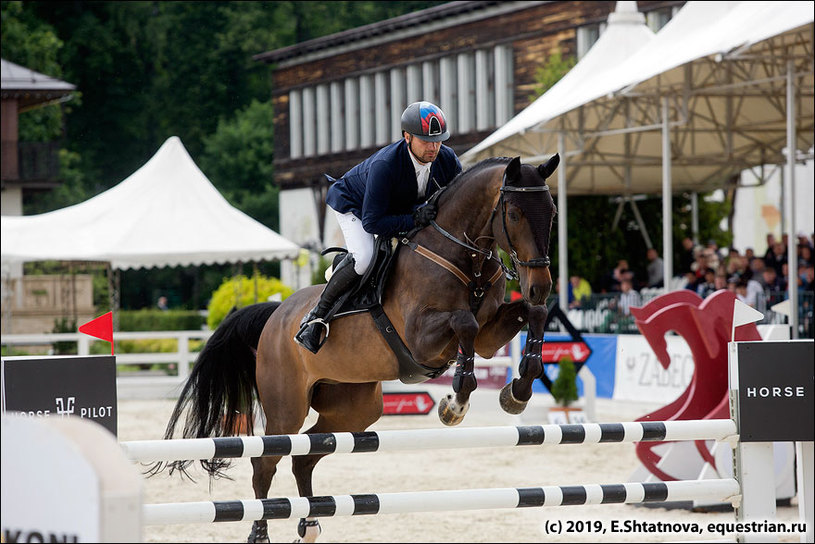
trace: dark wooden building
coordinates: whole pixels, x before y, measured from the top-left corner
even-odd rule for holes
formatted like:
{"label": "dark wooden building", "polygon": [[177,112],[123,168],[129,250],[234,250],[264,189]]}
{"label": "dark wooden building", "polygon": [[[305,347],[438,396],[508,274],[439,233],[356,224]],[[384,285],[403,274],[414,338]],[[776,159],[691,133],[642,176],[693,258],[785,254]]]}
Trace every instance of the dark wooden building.
{"label": "dark wooden building", "polygon": [[[564,58],[582,56],[598,38],[617,2],[577,1],[457,1],[257,55],[253,58],[272,66],[275,146],[275,181],[281,188],[281,235],[312,249],[343,243],[324,208],[325,172],[337,177],[381,147],[400,138],[400,116],[407,104],[424,99],[439,104],[447,117],[452,136],[446,143],[461,155],[533,101],[537,72],[556,51]],[[654,31],[664,25],[684,2],[670,1],[635,2]]]}

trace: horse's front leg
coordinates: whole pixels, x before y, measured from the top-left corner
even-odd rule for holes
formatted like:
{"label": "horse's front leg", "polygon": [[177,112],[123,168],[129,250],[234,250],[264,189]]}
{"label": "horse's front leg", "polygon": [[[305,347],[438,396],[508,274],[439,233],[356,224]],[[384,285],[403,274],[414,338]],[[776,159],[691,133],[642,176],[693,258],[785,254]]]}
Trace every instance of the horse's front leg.
{"label": "horse's front leg", "polygon": [[519,364],[520,377],[514,379],[502,389],[499,395],[499,402],[504,411],[511,414],[520,414],[525,408],[532,394],[532,387],[535,379],[541,376],[543,369],[541,356],[545,325],[549,309],[544,305],[530,307],[528,315],[529,330],[522,358]]}
{"label": "horse's front leg", "polygon": [[477,387],[477,382],[474,372],[475,340],[479,329],[478,324],[471,311],[458,311],[451,315],[450,324],[459,342],[455,373],[452,386],[455,395],[448,395],[439,402],[438,413],[440,420],[446,425],[451,426],[459,424],[463,419],[469,407],[469,399],[471,394]]}

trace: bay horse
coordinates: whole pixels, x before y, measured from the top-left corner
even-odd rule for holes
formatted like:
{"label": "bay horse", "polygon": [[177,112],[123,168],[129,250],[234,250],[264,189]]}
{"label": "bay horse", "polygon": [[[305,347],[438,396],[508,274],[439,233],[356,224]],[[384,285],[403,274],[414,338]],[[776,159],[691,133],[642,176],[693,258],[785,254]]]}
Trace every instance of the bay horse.
{"label": "bay horse", "polygon": [[[500,406],[509,413],[521,414],[532,394],[532,383],[542,374],[541,351],[547,312],[546,301],[552,286],[549,253],[550,234],[556,209],[546,181],[560,162],[556,154],[545,163],[535,166],[520,163],[520,157],[486,159],[458,175],[437,197],[438,213],[434,223],[402,237],[384,288],[381,306],[418,366],[428,371],[418,381],[430,380],[456,363],[453,392],[439,402],[439,417],[445,425],[457,425],[468,411],[470,395],[477,386],[474,370],[475,353],[489,359],[528,323],[529,330],[518,376],[499,393]],[[165,438],[170,439],[185,411],[184,439],[233,435],[238,411],[248,416],[250,435],[254,434],[254,402],[261,403],[266,436],[300,433],[311,407],[318,415],[316,423],[304,433],[362,432],[379,419],[383,411],[382,382],[402,378],[398,358],[370,316],[360,313],[340,317],[330,323],[330,338],[316,355],[293,342],[301,319],[317,302],[322,285],[302,288],[282,302],[251,305],[225,318],[199,355],[168,423]],[[255,498],[266,498],[281,456],[251,458]],[[322,455],[293,456],[292,468],[300,496],[313,496],[312,473]],[[304,542],[314,542],[320,531],[316,516],[301,519],[297,530]],[[504,303],[506,275],[517,276],[523,299]],[[200,461],[211,477],[222,475],[230,460],[215,459]],[[255,521],[248,542],[268,542],[267,520]],[[177,461],[152,468],[154,474],[169,466],[183,472],[193,461]],[[506,267],[496,251],[499,247],[509,256],[512,268]]]}

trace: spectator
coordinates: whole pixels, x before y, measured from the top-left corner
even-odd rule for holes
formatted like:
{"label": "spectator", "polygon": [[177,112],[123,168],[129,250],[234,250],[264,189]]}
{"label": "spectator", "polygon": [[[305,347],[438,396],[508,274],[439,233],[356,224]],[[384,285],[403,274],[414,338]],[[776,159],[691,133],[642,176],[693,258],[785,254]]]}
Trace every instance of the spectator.
{"label": "spectator", "polygon": [[693,271],[685,272],[685,280],[686,280],[684,288],[692,291],[696,292],[699,284],[699,280],[696,275]]}
{"label": "spectator", "polygon": [[744,283],[745,287],[745,302],[752,307],[760,310],[764,308],[765,300],[765,295],[764,290],[760,282],[751,278],[742,277],[739,283]]}
{"label": "spectator", "polygon": [[724,289],[727,289],[727,277],[725,274],[717,273],[714,278],[714,286],[716,291]]}
{"label": "spectator", "polygon": [[787,262],[786,246],[781,242],[776,241],[773,245],[771,254],[765,258],[765,266],[770,267],[774,267],[779,276],[784,277],[782,268]]}
{"label": "spectator", "polygon": [[809,245],[799,243],[798,248],[798,261],[799,265],[803,264],[805,266],[809,264],[815,264],[812,260],[812,250]]}
{"label": "spectator", "polygon": [[621,288],[620,286],[623,279],[627,278],[633,280],[633,273],[630,272],[628,265],[628,261],[625,259],[620,259],[615,267],[604,276],[601,288],[602,292],[620,292]]}
{"label": "spectator", "polygon": [[630,309],[632,306],[637,307],[641,305],[641,298],[640,293],[633,289],[633,283],[631,279],[626,278],[621,281],[620,285],[619,308],[625,316],[630,315]]}
{"label": "spectator", "polygon": [[648,266],[647,264],[647,286],[653,288],[660,288],[664,286],[663,272],[663,262],[655,248],[649,248],[647,251]]}
{"label": "spectator", "polygon": [[744,256],[748,263],[748,267],[750,267],[751,266],[753,262],[757,260],[757,258],[755,255],[753,247],[749,247],[745,249],[745,252]]}
{"label": "spectator", "polygon": [[763,258],[766,264],[769,260],[773,253],[773,247],[776,242],[775,236],[771,233],[767,233],[766,237],[767,247]]}
{"label": "spectator", "polygon": [[696,292],[700,297],[705,298],[716,290],[715,282],[715,278],[716,274],[714,270],[709,268],[705,270],[704,276],[702,281],[698,283]]}
{"label": "spectator", "polygon": [[577,275],[572,275],[569,280],[568,298],[569,308],[579,308],[590,300],[592,293],[591,286],[587,280]]}
{"label": "spectator", "polygon": [[781,291],[781,282],[774,267],[769,267],[764,269],[760,277],[760,283],[764,291]]}
{"label": "spectator", "polygon": [[815,288],[814,281],[815,283],[815,266],[811,263],[804,267],[804,272],[803,270],[801,289],[808,291],[813,291]]}
{"label": "spectator", "polygon": [[694,244],[691,238],[685,237],[682,241],[682,248],[680,252],[677,272],[683,275],[693,269],[691,267],[695,260],[694,249]]}
{"label": "spectator", "polygon": [[168,300],[166,296],[160,296],[157,302],[157,306],[160,310],[165,311],[169,309],[168,304]]}
{"label": "spectator", "polygon": [[747,286],[747,282],[740,279],[737,279],[735,283],[735,293],[738,299],[742,302],[749,305],[755,309],[755,303],[751,304],[748,299]]}

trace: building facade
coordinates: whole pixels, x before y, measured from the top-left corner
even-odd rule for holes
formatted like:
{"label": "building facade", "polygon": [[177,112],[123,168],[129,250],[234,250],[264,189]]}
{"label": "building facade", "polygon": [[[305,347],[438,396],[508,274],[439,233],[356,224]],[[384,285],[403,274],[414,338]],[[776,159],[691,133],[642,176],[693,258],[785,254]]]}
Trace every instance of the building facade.
{"label": "building facade", "polygon": [[[328,186],[324,173],[337,178],[378,149],[400,138],[400,116],[406,105],[419,100],[433,101],[445,111],[452,136],[446,143],[461,155],[535,100],[536,74],[555,53],[579,59],[598,38],[617,2],[569,1],[458,1],[256,55],[255,59],[272,66],[275,146],[275,181],[280,188],[280,234],[313,251],[344,244],[333,214],[326,214],[324,195]],[[636,2],[652,29],[659,30],[684,2]],[[297,288],[308,285],[317,258],[314,252],[310,266],[299,267],[294,263],[283,263],[283,281]]]}

